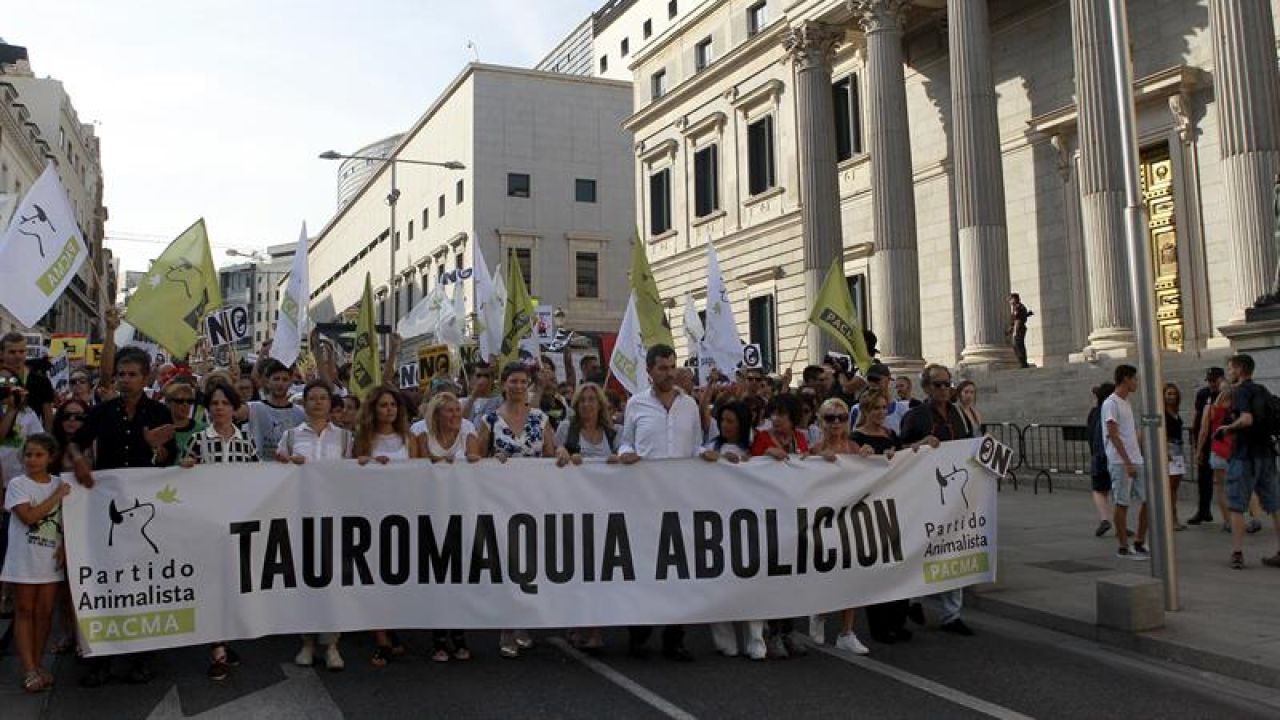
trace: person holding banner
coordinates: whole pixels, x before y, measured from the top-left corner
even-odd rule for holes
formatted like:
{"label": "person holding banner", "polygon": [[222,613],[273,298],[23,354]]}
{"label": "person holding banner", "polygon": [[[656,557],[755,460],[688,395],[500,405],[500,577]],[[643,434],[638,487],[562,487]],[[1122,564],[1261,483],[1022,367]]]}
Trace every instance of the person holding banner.
{"label": "person holding banner", "polygon": [[[190,437],[187,448],[180,464],[184,468],[190,469],[199,464],[251,463],[260,461],[253,440],[242,435],[234,422],[235,411],[243,405],[242,400],[232,386],[219,380],[209,388],[205,396],[203,405],[210,422],[208,427]],[[221,681],[229,677],[232,665],[239,665],[239,656],[224,642],[215,642],[210,648],[210,663],[206,674],[211,680]]]}
{"label": "person holding banner", "polygon": [[[380,385],[371,389],[361,406],[351,452],[361,466],[373,461],[384,465],[393,460],[400,461],[422,457],[420,445],[410,432],[407,407],[400,394],[386,385]],[[393,658],[403,656],[407,651],[395,633],[384,629],[374,630],[375,640],[375,651],[370,663],[375,667],[385,667]]]}
{"label": "person holding banner", "polygon": [[[306,385],[303,392],[303,400],[306,422],[287,430],[275,454],[276,461],[298,465],[311,461],[344,459],[351,456],[352,433],[334,424],[330,419],[335,397],[328,383],[322,380],[313,380]],[[344,670],[345,664],[338,648],[339,633],[302,634],[302,646],[294,658],[295,665],[309,667],[314,664],[317,642],[324,647],[324,658],[326,669],[332,672]]]}
{"label": "person holding banner", "polygon": [[[844,401],[837,398],[829,398],[820,405],[817,412],[821,425],[820,440],[813,448],[813,453],[831,462],[835,461],[838,455],[856,455],[867,457],[874,454],[874,449],[869,446],[859,444],[849,433],[849,407]],[[869,650],[859,639],[853,629],[856,618],[856,608],[846,608],[841,615],[841,630],[834,645],[839,649],[859,655],[869,654]],[[823,635],[822,616],[812,616],[810,620],[810,635],[816,642],[821,642]]]}
{"label": "person holding banner", "polygon": [[[632,465],[642,459],[690,458],[699,456],[703,434],[700,414],[696,401],[675,386],[676,354],[670,345],[659,343],[648,347],[645,360],[651,387],[633,397],[626,405],[619,447],[620,462]],[[665,658],[681,662],[693,661],[693,657],[684,646],[684,626],[668,625],[662,632],[662,651]],[[647,642],[652,633],[652,626],[630,626],[629,631],[629,647],[633,657],[647,657]]]}
{"label": "person holding banner", "polygon": [[595,383],[585,382],[574,393],[569,421],[560,423],[555,435],[557,464],[561,466],[569,464],[580,464],[584,458],[604,459],[611,462],[616,462],[617,434],[610,419],[608,402],[601,387]]}
{"label": "person holding banner", "polygon": [[249,432],[259,450],[267,456],[273,456],[285,430],[295,427],[305,421],[305,415],[302,410],[292,403],[289,398],[293,375],[289,368],[273,358],[269,358],[261,363],[266,398],[259,402],[249,402]]}
{"label": "person holding banner", "polygon": [[[502,463],[511,458],[550,457],[555,456],[555,445],[548,418],[540,409],[529,407],[530,368],[519,362],[506,364],[502,371],[503,402],[498,408],[484,416],[479,431],[479,443],[486,456],[495,457]],[[503,630],[500,635],[499,652],[503,658],[517,658],[521,649],[530,649],[533,645],[532,639],[525,630]]]}
{"label": "person holding banner", "polygon": [[[66,450],[76,477],[83,485],[91,486],[93,481],[91,468],[101,470],[144,467],[165,467],[173,464],[177,455],[172,414],[162,403],[146,397],[144,390],[151,373],[151,359],[145,350],[130,346],[117,351],[113,361],[118,396],[95,406]],[[87,674],[81,678],[81,686],[98,688],[110,678],[110,657],[91,659]],[[148,653],[125,656],[132,665],[127,679],[133,683],[148,683],[154,678]],[[92,465],[83,450],[94,448],[94,459]]]}

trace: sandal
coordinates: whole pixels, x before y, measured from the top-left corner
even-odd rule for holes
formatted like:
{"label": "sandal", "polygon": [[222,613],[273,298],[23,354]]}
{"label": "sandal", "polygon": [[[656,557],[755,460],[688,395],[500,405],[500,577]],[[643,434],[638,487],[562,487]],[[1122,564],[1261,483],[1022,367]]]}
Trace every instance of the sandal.
{"label": "sandal", "polygon": [[460,646],[455,649],[453,656],[455,660],[462,661],[467,661],[471,659],[471,654],[469,650],[466,646]]}
{"label": "sandal", "polygon": [[22,689],[26,692],[34,694],[45,691],[50,687],[46,682],[45,678],[41,672],[37,670],[32,670],[24,674],[22,685]]}
{"label": "sandal", "polygon": [[207,675],[211,680],[218,681],[224,680],[230,675],[231,667],[228,661],[228,655],[226,645],[219,644],[212,647],[212,658],[209,666],[207,670]]}
{"label": "sandal", "polygon": [[390,647],[391,655],[397,658],[404,656],[407,652],[406,648],[399,638],[396,632],[392,631],[388,631],[388,637],[391,643]]}
{"label": "sandal", "polygon": [[437,647],[434,651],[430,659],[435,662],[442,663],[450,661],[450,656],[447,650],[443,647]]}
{"label": "sandal", "polygon": [[371,659],[371,664],[375,667],[381,668],[387,666],[394,655],[392,646],[380,645],[375,648],[375,651]]}

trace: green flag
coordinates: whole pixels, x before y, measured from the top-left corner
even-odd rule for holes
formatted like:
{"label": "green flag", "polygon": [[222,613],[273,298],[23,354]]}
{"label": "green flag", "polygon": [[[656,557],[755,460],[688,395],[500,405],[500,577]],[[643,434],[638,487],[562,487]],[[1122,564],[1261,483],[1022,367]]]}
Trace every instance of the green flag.
{"label": "green flag", "polygon": [[518,359],[520,344],[533,330],[534,307],[525,284],[520,264],[514,252],[509,255],[507,266],[506,297],[503,334],[499,351],[500,365],[508,363]]}
{"label": "green flag", "polygon": [[202,218],[178,236],[152,264],[146,276],[128,302],[124,320],[152,338],[174,356],[184,356],[194,347],[203,333],[202,324],[206,315],[222,306],[219,277],[214,265],[204,221]]}
{"label": "green flag", "polygon": [[873,361],[867,349],[864,335],[855,311],[845,278],[840,260],[837,258],[830,267],[809,317],[809,321],[833,336],[852,357],[856,365],[865,373]]}
{"label": "green flag", "polygon": [[356,332],[351,360],[350,389],[353,395],[362,401],[370,390],[382,384],[381,365],[378,354],[377,334],[370,276],[366,272],[366,281],[356,320]]}
{"label": "green flag", "polygon": [[674,342],[671,327],[662,304],[644,249],[643,241],[638,234],[634,237],[630,275],[630,286],[636,297],[636,312],[640,327],[642,339],[646,347],[661,343],[674,347]]}

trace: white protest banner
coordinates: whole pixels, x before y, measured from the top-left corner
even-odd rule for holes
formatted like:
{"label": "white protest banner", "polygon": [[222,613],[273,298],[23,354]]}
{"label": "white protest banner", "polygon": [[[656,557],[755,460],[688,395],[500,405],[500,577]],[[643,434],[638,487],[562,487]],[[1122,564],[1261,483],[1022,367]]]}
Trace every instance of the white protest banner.
{"label": "white protest banner", "polygon": [[533,335],[541,346],[547,346],[555,339],[556,329],[554,317],[554,308],[550,305],[538,305],[535,310]]}
{"label": "white protest banner", "polygon": [[249,313],[247,307],[242,305],[236,305],[221,308],[208,314],[205,319],[206,333],[211,347],[218,347],[234,343],[248,337],[251,331],[249,320]]}
{"label": "white protest banner", "polygon": [[65,347],[61,353],[50,358],[51,362],[50,368],[48,376],[55,392],[60,393],[68,390],[70,382],[70,359],[67,351]]}
{"label": "white protest banner", "polygon": [[415,388],[419,386],[419,362],[413,362],[402,364],[398,367],[397,376],[397,384],[400,389]]}
{"label": "white protest banner", "polygon": [[742,356],[741,367],[744,369],[761,369],[764,367],[763,362],[761,345],[757,343],[742,345]]}
{"label": "white protest banner", "polygon": [[17,207],[0,243],[0,303],[12,313],[23,326],[32,327],[40,320],[61,295],[87,257],[87,250],[65,190],[60,182],[54,165],[50,163]]}
{"label": "white protest banner", "polygon": [[971,439],[893,457],[790,460],[755,459],[739,465],[695,459],[556,467],[553,459],[537,459],[432,465],[421,460],[359,467],[352,461],[99,471],[92,491],[77,486],[63,503],[69,577],[80,633],[90,656],[299,632],[363,630],[372,627],[528,628],[699,623],[746,618],[791,617],[929,594],[994,580],[996,559],[996,479],[973,460],[981,440]]}

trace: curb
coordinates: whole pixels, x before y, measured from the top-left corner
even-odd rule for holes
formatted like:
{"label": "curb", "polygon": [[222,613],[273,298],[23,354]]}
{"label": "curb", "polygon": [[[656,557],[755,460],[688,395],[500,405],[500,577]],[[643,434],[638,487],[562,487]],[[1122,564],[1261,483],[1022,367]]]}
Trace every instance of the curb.
{"label": "curb", "polygon": [[1102,627],[1086,622],[994,598],[984,593],[966,592],[966,605],[1011,619],[1035,625],[1147,656],[1280,690],[1280,669],[1230,656],[1187,646],[1152,637],[1144,633],[1131,633]]}

